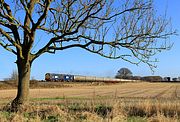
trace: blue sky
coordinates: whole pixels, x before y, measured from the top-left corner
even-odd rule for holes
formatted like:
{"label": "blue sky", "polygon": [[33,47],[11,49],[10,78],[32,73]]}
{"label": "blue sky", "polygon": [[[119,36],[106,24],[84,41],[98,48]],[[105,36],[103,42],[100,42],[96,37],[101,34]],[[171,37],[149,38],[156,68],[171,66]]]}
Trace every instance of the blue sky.
{"label": "blue sky", "polygon": [[[47,72],[62,73],[66,73],[82,75],[101,76],[109,77],[113,77],[120,68],[125,67],[129,68],[133,73],[135,75],[145,76],[148,75],[152,75],[152,71],[150,69],[147,65],[142,63],[138,66],[131,64],[120,59],[115,60],[104,58],[98,55],[90,53],[84,50],[76,48],[68,49],[69,50],[60,51],[55,54],[45,54],[41,56],[35,60],[32,66],[32,70],[31,77],[33,77],[40,80],[44,79],[44,74]],[[180,36],[174,36],[170,38],[174,44],[173,48],[169,51],[164,51],[155,56],[159,61],[157,64],[157,68],[153,70],[155,71],[153,75],[167,76],[176,77],[180,76],[180,54],[179,56],[180,50]],[[171,17],[171,21],[174,28],[178,30],[178,35],[180,30],[180,9],[179,4],[180,6],[180,0],[154,0],[156,8],[158,13],[163,13],[167,6],[167,16]],[[0,67],[0,80],[9,77],[13,70],[16,70],[16,65],[14,62],[16,61],[16,57],[12,54],[6,51],[0,47],[0,62],[1,60]]]}

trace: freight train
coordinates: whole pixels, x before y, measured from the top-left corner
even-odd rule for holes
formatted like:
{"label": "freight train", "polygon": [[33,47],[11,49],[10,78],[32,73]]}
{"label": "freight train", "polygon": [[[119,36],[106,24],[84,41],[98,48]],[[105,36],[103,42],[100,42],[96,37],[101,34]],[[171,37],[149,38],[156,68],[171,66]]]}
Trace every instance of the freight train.
{"label": "freight train", "polygon": [[103,77],[87,76],[76,75],[64,74],[60,74],[50,73],[46,73],[45,76],[45,81],[54,82],[105,82],[110,83],[108,82],[115,83],[122,82],[137,81],[135,80],[122,79],[108,78]]}

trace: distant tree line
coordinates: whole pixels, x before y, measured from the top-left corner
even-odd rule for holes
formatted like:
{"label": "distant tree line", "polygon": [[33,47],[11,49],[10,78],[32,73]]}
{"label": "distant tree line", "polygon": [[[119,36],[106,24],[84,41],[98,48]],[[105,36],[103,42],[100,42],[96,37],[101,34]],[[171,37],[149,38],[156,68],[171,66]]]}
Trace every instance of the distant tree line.
{"label": "distant tree line", "polygon": [[4,81],[17,81],[18,79],[18,72],[15,70],[14,69],[8,78],[4,78]]}
{"label": "distant tree line", "polygon": [[115,78],[120,79],[125,79],[138,80],[147,81],[154,82],[169,81],[180,81],[180,77],[177,78],[165,77],[164,78],[160,76],[143,76],[145,77],[139,76],[133,76],[133,74],[131,70],[127,68],[122,68],[119,70],[118,71],[115,77]]}

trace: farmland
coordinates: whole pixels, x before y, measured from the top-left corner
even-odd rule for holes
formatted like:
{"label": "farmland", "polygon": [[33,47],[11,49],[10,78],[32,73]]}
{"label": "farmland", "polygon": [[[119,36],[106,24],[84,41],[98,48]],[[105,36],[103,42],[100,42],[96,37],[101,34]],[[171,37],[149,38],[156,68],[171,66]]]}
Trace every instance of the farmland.
{"label": "farmland", "polygon": [[[37,107],[40,114],[39,115],[40,119],[44,119],[41,112],[44,110],[49,111],[52,115],[52,111],[59,111],[64,112],[67,114],[72,115],[69,119],[64,114],[65,120],[72,119],[72,121],[78,120],[82,117],[74,118],[74,115],[78,116],[79,114],[84,115],[83,117],[88,118],[90,116],[94,116],[97,120],[101,120],[105,121],[109,118],[112,122],[116,117],[120,117],[120,121],[122,119],[128,120],[135,116],[135,120],[149,121],[152,119],[170,121],[178,121],[180,114],[180,83],[159,83],[139,82],[136,83],[123,83],[115,84],[93,83],[60,83],[59,87],[53,86],[55,87],[48,88],[45,83],[38,84],[41,87],[35,87],[30,89],[30,105],[33,106],[34,110],[30,110],[33,108],[26,105],[26,111],[31,111],[30,113],[37,112]],[[16,89],[1,89],[0,92],[0,107],[3,111],[3,107],[16,96]],[[61,119],[56,116],[57,115],[53,115],[57,119]],[[84,114],[88,114],[88,117],[86,117]]]}
{"label": "farmland", "polygon": [[[176,83],[150,83],[145,82],[141,83],[133,83],[113,84],[105,84],[101,85],[97,84],[93,85],[87,84],[69,84],[65,85],[68,87],[56,88],[38,88],[30,89],[30,97],[33,98],[52,98],[65,96],[68,97],[83,97],[87,98],[92,97],[92,95],[103,97],[107,96],[110,97],[116,96],[118,98],[159,98],[176,99],[180,99],[180,84]],[[16,93],[16,89],[11,89],[9,90],[0,90],[0,95],[1,93],[0,99],[11,99],[15,97]]]}

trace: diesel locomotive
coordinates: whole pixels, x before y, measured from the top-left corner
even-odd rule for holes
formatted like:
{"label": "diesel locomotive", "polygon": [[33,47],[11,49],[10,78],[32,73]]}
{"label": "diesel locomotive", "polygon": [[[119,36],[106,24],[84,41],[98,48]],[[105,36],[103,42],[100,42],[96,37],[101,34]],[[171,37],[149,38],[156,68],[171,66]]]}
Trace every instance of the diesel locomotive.
{"label": "diesel locomotive", "polygon": [[107,78],[103,77],[87,76],[76,75],[64,74],[47,73],[46,73],[45,76],[45,81],[54,82],[108,82],[106,83],[110,82],[112,83],[125,82],[130,81],[134,81],[136,80],[123,79]]}

